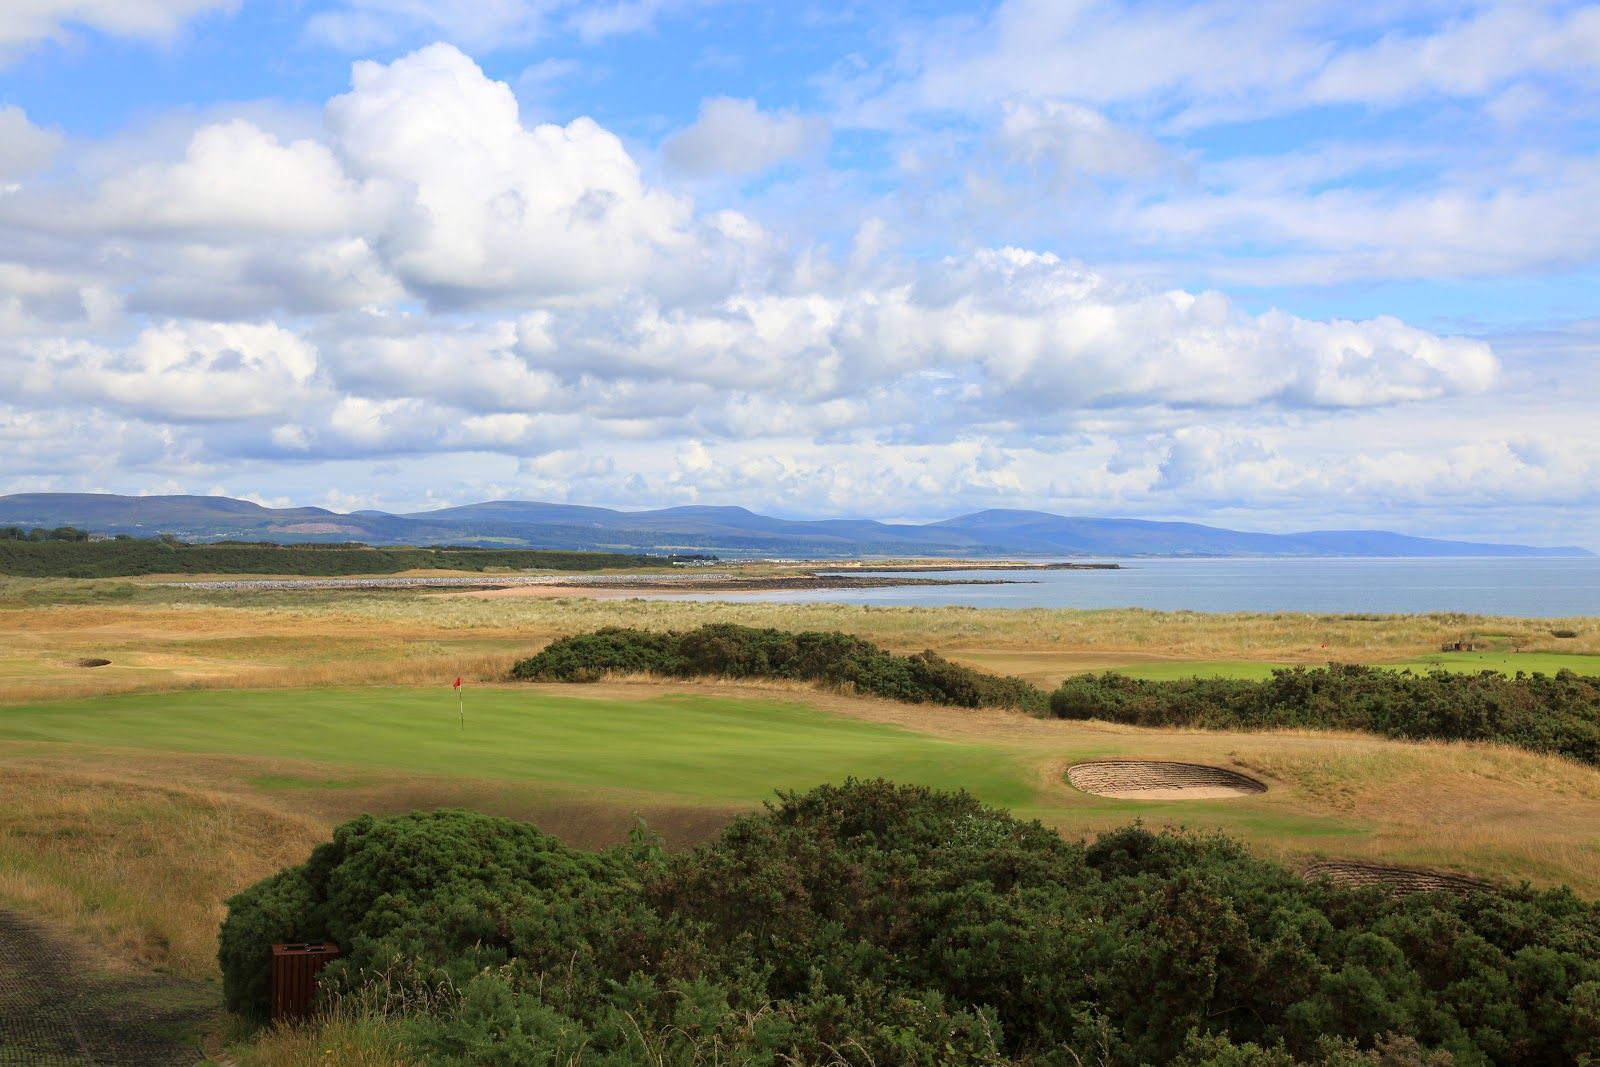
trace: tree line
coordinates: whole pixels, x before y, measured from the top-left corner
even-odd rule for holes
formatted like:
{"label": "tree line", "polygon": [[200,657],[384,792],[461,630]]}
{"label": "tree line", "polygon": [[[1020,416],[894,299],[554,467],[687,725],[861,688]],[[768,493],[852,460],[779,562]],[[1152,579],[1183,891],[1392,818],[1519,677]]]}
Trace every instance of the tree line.
{"label": "tree line", "polygon": [[679,557],[621,553],[455,547],[427,548],[413,547],[377,548],[361,545],[244,543],[186,544],[170,537],[150,539],[125,537],[91,542],[84,539],[34,539],[0,538],[0,574],[21,577],[98,578],[161,574],[257,574],[315,577],[395,573],[416,569],[472,571],[539,569],[565,571],[670,567]]}
{"label": "tree line", "polygon": [[88,542],[90,535],[89,531],[70,526],[63,526],[50,529],[39,527],[29,529],[13,526],[0,527],[0,541],[35,542],[53,541],[58,542]]}

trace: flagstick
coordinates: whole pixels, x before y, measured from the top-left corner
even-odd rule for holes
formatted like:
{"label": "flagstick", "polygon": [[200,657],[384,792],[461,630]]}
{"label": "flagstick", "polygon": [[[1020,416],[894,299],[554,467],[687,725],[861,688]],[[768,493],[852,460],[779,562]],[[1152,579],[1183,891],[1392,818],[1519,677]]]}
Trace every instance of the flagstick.
{"label": "flagstick", "polygon": [[458,709],[460,716],[461,730],[464,731],[464,694],[460,688],[458,688]]}

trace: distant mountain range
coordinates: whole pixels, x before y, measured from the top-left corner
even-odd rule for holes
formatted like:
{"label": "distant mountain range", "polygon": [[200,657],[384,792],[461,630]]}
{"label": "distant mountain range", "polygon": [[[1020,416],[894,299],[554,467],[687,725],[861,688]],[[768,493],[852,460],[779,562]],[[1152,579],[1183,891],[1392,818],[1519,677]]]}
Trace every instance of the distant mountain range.
{"label": "distant mountain range", "polygon": [[987,510],[927,524],[892,524],[856,519],[797,521],[759,515],[740,507],[681,507],[633,512],[574,505],[518,501],[496,501],[409,514],[362,511],[345,514],[314,507],[275,509],[227,497],[36,493],[0,496],[0,525],[53,527],[68,525],[111,534],[173,535],[183,540],[359,541],[371,544],[445,544],[659,552],[706,552],[729,556],[776,556],[818,559],[889,555],[961,557],[1034,556],[1229,556],[1334,557],[1593,556],[1578,547],[1541,547],[1442,540],[1367,530],[1273,534],[1242,532],[1189,523],[1106,518],[1077,518],[1023,510]]}

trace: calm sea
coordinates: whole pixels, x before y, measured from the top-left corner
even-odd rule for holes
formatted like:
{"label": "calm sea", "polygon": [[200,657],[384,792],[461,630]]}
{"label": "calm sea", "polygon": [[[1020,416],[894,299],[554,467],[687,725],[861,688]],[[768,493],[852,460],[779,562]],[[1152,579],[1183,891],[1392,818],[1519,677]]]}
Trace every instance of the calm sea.
{"label": "calm sea", "polygon": [[1031,607],[1088,608],[1128,607],[1209,612],[1415,613],[1446,612],[1543,617],[1600,615],[1600,558],[1540,559],[1116,559],[1123,569],[1100,571],[964,571],[923,573],[917,577],[1020,579],[1030,584],[983,586],[912,587],[749,594],[757,599],[776,602],[821,601],[861,604],[1018,608]]}

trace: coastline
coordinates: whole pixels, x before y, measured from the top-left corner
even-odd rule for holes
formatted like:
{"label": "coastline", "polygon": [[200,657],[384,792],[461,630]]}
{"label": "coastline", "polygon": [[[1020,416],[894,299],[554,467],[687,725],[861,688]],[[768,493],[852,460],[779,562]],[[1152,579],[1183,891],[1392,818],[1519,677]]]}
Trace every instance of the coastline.
{"label": "coastline", "polygon": [[906,578],[823,573],[757,576],[722,572],[664,576],[637,575],[543,576],[513,575],[336,577],[215,580],[162,583],[181,588],[245,592],[258,591],[433,589],[443,596],[625,596],[640,593],[753,593],[777,591],[846,590],[914,586],[947,586],[1027,584],[1013,579],[972,579]]}

